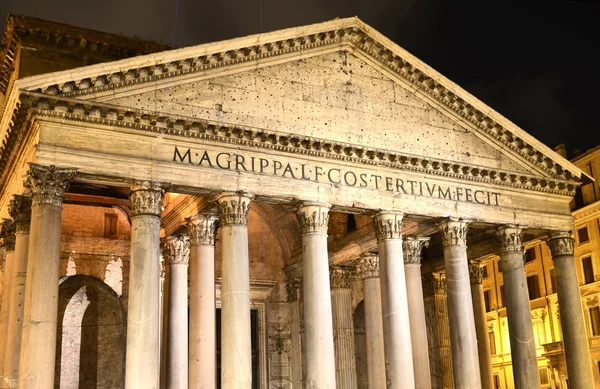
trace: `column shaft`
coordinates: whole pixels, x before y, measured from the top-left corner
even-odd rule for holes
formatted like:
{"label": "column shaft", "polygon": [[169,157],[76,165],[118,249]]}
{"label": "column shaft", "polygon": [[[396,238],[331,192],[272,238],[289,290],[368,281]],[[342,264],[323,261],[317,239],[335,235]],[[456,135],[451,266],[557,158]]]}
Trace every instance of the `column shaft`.
{"label": "column shaft", "polygon": [[300,298],[300,278],[296,278],[289,281],[286,285],[287,299],[290,306],[290,333],[291,337],[292,369],[292,388],[302,388],[303,375],[302,370],[303,363],[302,358],[303,353],[302,350],[301,327]]}
{"label": "column shaft", "polygon": [[136,389],[141,388],[158,389],[160,372],[159,368],[160,318],[159,314],[160,298],[160,225],[161,221],[160,217],[163,197],[163,192],[158,185],[148,182],[140,182],[133,186],[130,198],[133,216],[131,220],[131,243],[127,337],[126,366],[126,389]]}
{"label": "column shaft", "polygon": [[422,247],[428,244],[429,238],[420,238],[406,237],[403,246],[406,280],[407,294],[410,317],[410,330],[416,389],[431,389],[432,385],[429,360],[427,330],[421,272],[421,255]]}
{"label": "column shaft", "polygon": [[460,220],[451,220],[442,225],[447,292],[447,299],[450,335],[450,343],[452,354],[452,361],[455,389],[468,389],[481,387],[481,383],[474,316],[471,294],[466,245],[467,223]]}
{"label": "column shaft", "polygon": [[222,249],[221,321],[221,367],[222,387],[230,389],[250,389],[252,382],[251,359],[251,334],[250,311],[249,275],[248,232],[247,227],[250,199],[240,194],[222,194],[218,202],[220,210]]}
{"label": "column shaft", "polygon": [[485,304],[482,283],[482,265],[480,261],[471,261],[469,269],[471,280],[471,292],[474,315],[478,349],[479,362],[482,385],[482,389],[494,389],[493,384],[493,376],[491,354],[489,339],[489,332],[487,322],[487,315],[485,309]]}
{"label": "column shaft", "polygon": [[305,203],[299,207],[300,222],[302,230],[303,254],[304,317],[305,331],[306,389],[336,389],[336,374],[331,305],[327,243],[328,205],[311,203]]}
{"label": "column shaft", "polygon": [[54,389],[55,361],[56,353],[59,279],[62,209],[63,194],[69,182],[75,176],[75,171],[71,169],[61,169],[31,164],[24,186],[32,191],[32,201],[31,220],[27,267],[27,279],[25,290],[19,371],[19,389]]}
{"label": "column shaft", "polygon": [[7,357],[8,329],[8,323],[11,304],[11,292],[14,272],[13,268],[15,264],[15,222],[9,219],[5,219],[2,224],[1,233],[2,242],[5,254],[5,258],[2,293],[0,296],[0,382],[0,388],[5,388],[7,384],[5,372],[5,361]]}
{"label": "column shaft", "polygon": [[551,250],[556,272],[557,294],[558,298],[561,324],[569,384],[569,389],[584,389],[594,387],[594,383],[587,335],[581,303],[581,298],[575,266],[574,254],[574,241],[569,233],[560,233],[552,236],[547,242]]}
{"label": "column shaft", "polygon": [[363,280],[365,327],[367,358],[367,377],[369,389],[386,389],[386,370],[384,341],[383,324],[380,283],[379,276],[379,259],[376,254],[365,254],[358,260],[358,264]]}
{"label": "column shaft", "polygon": [[196,220],[191,220],[187,223],[191,238],[190,265],[190,352],[189,361],[190,389],[212,389],[216,387],[216,322],[215,287],[215,248],[214,250],[216,218],[206,215],[202,215]]}
{"label": "column shaft", "polygon": [[338,389],[357,389],[357,383],[354,332],[352,300],[352,291],[350,283],[351,277],[349,270],[344,270],[336,268],[330,270],[331,284],[332,314],[336,372],[336,384]]}
{"label": "column shaft", "polygon": [[169,268],[169,311],[168,320],[166,386],[170,389],[188,389],[188,278],[189,242],[187,238],[181,237],[166,239],[163,248],[163,255]]}
{"label": "column shaft", "polygon": [[506,308],[509,331],[509,337],[511,348],[511,356],[515,389],[530,389],[540,388],[540,384],[537,359],[526,276],[524,266],[523,250],[521,240],[521,230],[517,227],[502,227],[496,235],[499,244],[506,301]]}
{"label": "column shaft", "polygon": [[23,316],[23,308],[27,269],[30,224],[31,214],[31,200],[23,196],[15,196],[15,199],[11,200],[10,209],[11,216],[15,219],[16,229],[16,239],[12,281],[10,291],[10,311],[7,324],[8,330],[7,335],[6,352],[4,373],[5,377],[6,387],[15,389],[18,385],[18,378]]}
{"label": "column shaft", "polygon": [[402,224],[402,214],[392,212],[382,213],[375,216],[374,221],[374,226],[378,242],[380,267],[383,325],[387,368],[386,375],[389,389],[414,388],[415,382],[410,329],[406,330],[406,324],[410,323],[403,255],[401,230]]}
{"label": "column shaft", "polygon": [[436,312],[436,326],[440,358],[440,366],[442,385],[443,389],[450,389],[454,388],[454,382],[452,362],[452,354],[450,344],[450,333],[448,313],[446,276],[444,271],[432,273],[433,283],[434,304]]}

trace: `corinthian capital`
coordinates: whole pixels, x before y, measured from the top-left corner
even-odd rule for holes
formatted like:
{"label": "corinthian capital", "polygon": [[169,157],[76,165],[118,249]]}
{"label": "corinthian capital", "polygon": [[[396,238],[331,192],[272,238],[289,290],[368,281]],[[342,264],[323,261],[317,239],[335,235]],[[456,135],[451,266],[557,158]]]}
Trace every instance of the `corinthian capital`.
{"label": "corinthian capital", "polygon": [[198,246],[202,245],[207,246],[214,246],[215,242],[218,216],[211,214],[200,214],[194,217],[186,219],[186,224],[190,237],[190,241],[191,245]]}
{"label": "corinthian capital", "polygon": [[330,204],[322,203],[307,202],[300,205],[297,210],[302,233],[302,234],[313,233],[327,233],[328,228],[329,212]]}
{"label": "corinthian capital", "polygon": [[551,251],[552,257],[556,257],[566,255],[574,255],[574,239],[572,235],[572,231],[566,231],[553,234],[546,241]]}
{"label": "corinthian capital", "polygon": [[287,295],[287,301],[290,302],[299,300],[300,296],[300,291],[301,279],[298,277],[288,281],[285,286],[286,291]]}
{"label": "corinthian capital", "polygon": [[507,253],[523,253],[522,238],[522,230],[517,226],[506,226],[498,229],[495,235],[496,240],[500,254]]}
{"label": "corinthian capital", "polygon": [[14,221],[11,219],[3,219],[2,223],[0,227],[0,238],[2,241],[2,246],[4,247],[5,251],[10,252],[15,250],[15,246],[16,236],[15,238],[16,227]]}
{"label": "corinthian capital", "polygon": [[354,273],[351,269],[344,268],[338,267],[330,267],[330,280],[331,288],[344,288],[348,289],[351,288],[351,283]]}
{"label": "corinthian capital", "polygon": [[481,284],[483,280],[483,271],[484,265],[483,261],[477,260],[469,260],[469,267],[470,283],[473,284]]}
{"label": "corinthian capital", "polygon": [[166,239],[162,242],[162,251],[163,257],[167,264],[171,265],[176,264],[181,264],[188,265],[189,262],[190,246],[189,238],[182,236],[176,237],[170,237]]}
{"label": "corinthian capital", "polygon": [[41,165],[33,163],[29,163],[29,170],[24,181],[24,187],[30,190],[32,194],[32,200],[33,204],[47,204],[61,206],[63,201],[65,191],[68,187],[71,180],[75,177],[76,169],[68,168],[58,168],[53,165],[49,166]]}
{"label": "corinthian capital", "polygon": [[430,238],[428,237],[405,237],[403,241],[403,251],[404,261],[405,265],[420,265],[422,256],[422,247],[428,247]]}
{"label": "corinthian capital", "polygon": [[433,288],[434,294],[439,295],[444,295],[447,293],[446,276],[445,271],[441,271],[439,272],[434,272],[432,273],[433,279]]}
{"label": "corinthian capital", "polygon": [[147,181],[136,181],[136,183],[132,186],[130,196],[130,204],[133,217],[134,216],[151,215],[160,217],[162,212],[163,199],[164,195],[164,191],[158,183]]}
{"label": "corinthian capital", "polygon": [[232,225],[247,225],[248,221],[248,218],[252,196],[246,195],[241,192],[225,192],[215,200],[220,212],[219,218],[221,226]]}
{"label": "corinthian capital", "polygon": [[19,195],[14,195],[14,198],[10,201],[9,208],[9,213],[15,221],[17,234],[29,234],[30,225],[31,219],[31,211],[32,201],[30,197]]}
{"label": "corinthian capital", "polygon": [[378,243],[387,239],[401,239],[402,223],[403,216],[402,212],[383,211],[376,214],[373,218],[373,225]]}
{"label": "corinthian capital", "polygon": [[440,224],[440,227],[442,235],[443,245],[446,246],[455,245],[462,246],[466,246],[467,236],[467,232],[469,223],[464,220],[460,219],[449,218],[448,220]]}
{"label": "corinthian capital", "polygon": [[357,270],[362,279],[373,278],[379,278],[379,259],[378,254],[374,253],[363,253],[356,261],[357,266]]}

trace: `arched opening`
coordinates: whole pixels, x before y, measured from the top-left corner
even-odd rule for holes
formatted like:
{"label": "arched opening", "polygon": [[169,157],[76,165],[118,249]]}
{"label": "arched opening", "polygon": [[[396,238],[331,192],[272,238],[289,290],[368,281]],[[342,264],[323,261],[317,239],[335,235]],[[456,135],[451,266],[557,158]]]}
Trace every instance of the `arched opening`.
{"label": "arched opening", "polygon": [[111,389],[124,388],[125,370],[126,318],[121,302],[114,290],[101,281],[93,277],[78,275],[62,279],[59,289],[59,304],[57,338],[57,353],[55,369],[55,389]]}
{"label": "arched opening", "polygon": [[367,363],[366,336],[365,331],[365,324],[364,301],[363,299],[357,306],[353,314],[353,318],[355,338],[355,354],[358,389],[368,389]]}

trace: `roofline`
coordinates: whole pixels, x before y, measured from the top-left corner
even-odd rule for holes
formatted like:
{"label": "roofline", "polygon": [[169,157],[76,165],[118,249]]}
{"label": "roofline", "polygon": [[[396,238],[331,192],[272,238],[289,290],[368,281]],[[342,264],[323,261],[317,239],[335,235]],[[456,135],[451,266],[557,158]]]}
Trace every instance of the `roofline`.
{"label": "roofline", "polygon": [[60,85],[73,81],[76,72],[78,80],[108,74],[112,74],[149,66],[171,63],[175,61],[248,47],[261,45],[284,40],[346,28],[357,28],[392,52],[408,62],[435,82],[508,130],[543,155],[559,165],[576,177],[586,180],[585,172],[503,116],[462,88],[377,31],[356,17],[352,17],[319,23],[253,35],[162,52],[106,63],[88,66],[52,73],[23,78],[17,81],[19,88],[30,91],[47,87],[56,84]]}

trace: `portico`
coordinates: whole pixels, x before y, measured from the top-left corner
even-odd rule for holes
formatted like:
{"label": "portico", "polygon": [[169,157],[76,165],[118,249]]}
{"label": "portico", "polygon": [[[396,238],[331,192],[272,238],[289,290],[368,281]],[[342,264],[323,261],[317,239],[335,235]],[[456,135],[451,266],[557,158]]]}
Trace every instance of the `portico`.
{"label": "portico", "polygon": [[[128,213],[131,227],[125,388],[159,388],[161,344],[160,249],[161,237],[168,239],[162,255],[170,266],[166,369],[168,388],[213,388],[216,382],[228,389],[268,388],[270,383],[289,388],[303,384],[310,389],[361,388],[352,314],[364,298],[368,388],[432,388],[428,375],[417,370],[432,360],[426,352],[430,339],[421,331],[426,315],[420,276],[445,268],[450,348],[455,388],[476,388],[488,381],[477,346],[477,330],[468,260],[498,252],[513,272],[504,293],[515,296],[508,307],[509,325],[517,343],[532,333],[529,308],[517,292],[524,282],[518,273],[522,241],[549,237],[558,265],[567,270],[559,281],[560,305],[572,306],[577,281],[569,276],[569,234],[574,224],[568,207],[576,188],[588,179],[582,171],[358,19],[350,18],[52,74],[18,80],[8,99],[0,130],[1,137],[20,141],[3,146],[0,205],[3,218],[14,195],[33,195],[19,373],[18,388],[54,389],[56,318],[61,207],[64,196],[91,187],[112,188],[129,196]],[[579,350],[584,316],[562,314],[569,382],[576,388],[591,388],[591,367]],[[512,356],[522,362],[524,380],[515,382],[520,389],[540,385],[530,373],[538,367],[530,345],[514,345]],[[256,341],[250,312],[260,306],[263,312],[262,333]],[[332,282],[330,265],[346,277],[343,283]],[[214,308],[220,307],[220,339],[216,339]],[[497,248],[498,230],[512,235]],[[47,339],[48,351],[36,352],[40,339]],[[346,224],[338,239],[336,230],[342,219]],[[187,321],[189,263],[189,328]],[[358,260],[360,273],[351,273]],[[57,279],[50,291],[47,280]],[[429,242],[427,256],[420,251]]]}

